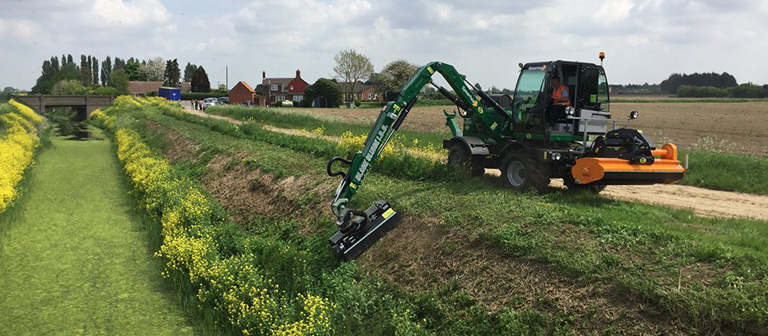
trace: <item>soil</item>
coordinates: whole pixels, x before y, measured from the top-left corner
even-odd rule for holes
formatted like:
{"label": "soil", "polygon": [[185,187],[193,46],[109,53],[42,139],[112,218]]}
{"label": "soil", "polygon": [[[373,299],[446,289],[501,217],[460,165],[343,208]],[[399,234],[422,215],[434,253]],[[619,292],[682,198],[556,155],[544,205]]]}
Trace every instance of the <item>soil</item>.
{"label": "soil", "polygon": [[466,232],[457,232],[441,225],[437,221],[423,218],[405,217],[399,223],[397,229],[391,231],[357,260],[362,270],[372,276],[381,277],[406,288],[421,290],[433,290],[446,283],[457,283],[460,289],[493,311],[505,308],[516,308],[535,307],[546,310],[552,307],[576,316],[577,320],[590,322],[575,327],[576,334],[599,334],[611,325],[626,334],[638,335],[659,334],[686,334],[681,324],[670,316],[662,316],[652,307],[640,304],[624,297],[620,298],[611,293],[611,288],[592,284],[576,284],[558,274],[557,269],[543,263],[523,258],[511,258],[495,248],[484,245],[477,239],[468,238]]}

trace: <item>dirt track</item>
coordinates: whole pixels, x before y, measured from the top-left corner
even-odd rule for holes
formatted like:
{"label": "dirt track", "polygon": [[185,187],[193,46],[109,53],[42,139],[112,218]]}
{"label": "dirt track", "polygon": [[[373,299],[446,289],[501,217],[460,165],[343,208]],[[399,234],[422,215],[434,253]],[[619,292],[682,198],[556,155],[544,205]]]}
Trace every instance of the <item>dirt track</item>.
{"label": "dirt track", "polygon": [[[723,191],[712,190],[696,187],[672,184],[668,185],[609,186],[600,194],[606,197],[621,200],[639,202],[692,210],[696,215],[718,217],[743,217],[764,220],[768,220],[768,196],[763,196]],[[289,134],[320,137],[332,140],[337,140],[339,138],[325,135],[321,136],[295,130],[270,127],[268,130]],[[206,114],[202,111],[187,110],[187,112],[204,117],[209,117],[228,121],[237,124],[242,124],[241,121],[226,117]],[[553,179],[550,186],[564,189],[561,179]],[[498,176],[500,171],[494,169],[487,169],[486,174]]]}

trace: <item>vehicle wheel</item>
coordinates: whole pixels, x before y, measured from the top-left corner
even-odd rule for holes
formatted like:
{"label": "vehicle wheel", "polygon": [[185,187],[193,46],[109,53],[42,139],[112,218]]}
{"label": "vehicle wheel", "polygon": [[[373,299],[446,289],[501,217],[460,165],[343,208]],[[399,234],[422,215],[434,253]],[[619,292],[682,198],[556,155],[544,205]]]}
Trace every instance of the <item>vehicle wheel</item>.
{"label": "vehicle wheel", "polygon": [[526,151],[519,150],[507,153],[502,161],[501,170],[501,177],[505,186],[520,191],[526,191],[533,189],[539,193],[545,193],[550,182],[548,170],[535,159]]}
{"label": "vehicle wheel", "polygon": [[449,165],[464,167],[471,177],[478,177],[484,175],[484,167],[482,159],[473,157],[464,144],[460,143],[452,145],[449,152],[448,161]]}
{"label": "vehicle wheel", "polygon": [[564,184],[569,191],[588,191],[595,194],[598,194],[606,188],[606,185],[588,185],[580,184],[576,183],[573,177],[569,172],[563,179]]}

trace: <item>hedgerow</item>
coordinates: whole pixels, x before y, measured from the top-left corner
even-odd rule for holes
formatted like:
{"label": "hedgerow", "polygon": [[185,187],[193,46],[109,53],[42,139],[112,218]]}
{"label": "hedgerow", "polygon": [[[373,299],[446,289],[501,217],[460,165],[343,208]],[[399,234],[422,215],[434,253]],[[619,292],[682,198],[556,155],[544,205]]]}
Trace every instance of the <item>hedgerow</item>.
{"label": "hedgerow", "polygon": [[4,211],[15,198],[17,194],[16,186],[22,179],[24,171],[33,163],[33,157],[35,149],[39,144],[38,130],[37,126],[43,122],[43,118],[27,107],[11,99],[8,105],[0,106],[0,212]]}

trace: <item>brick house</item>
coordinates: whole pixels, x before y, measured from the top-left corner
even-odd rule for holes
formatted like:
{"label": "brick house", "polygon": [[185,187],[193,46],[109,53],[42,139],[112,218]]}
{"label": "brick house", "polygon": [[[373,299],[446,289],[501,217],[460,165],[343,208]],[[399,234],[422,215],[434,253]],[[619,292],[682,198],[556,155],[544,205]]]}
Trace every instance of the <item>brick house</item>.
{"label": "brick house", "polygon": [[340,87],[345,101],[350,101],[355,99],[359,99],[363,101],[381,101],[381,95],[376,92],[376,87],[371,85],[367,85],[360,83],[355,83],[353,94],[353,98],[351,98],[348,92],[351,85],[351,83],[347,82],[338,82]]}
{"label": "brick house", "polygon": [[266,72],[262,72],[262,84],[264,88],[264,95],[268,104],[271,104],[286,100],[296,102],[300,102],[304,97],[304,91],[309,84],[300,77],[300,70],[297,69],[295,78],[266,78]]}
{"label": "brick house", "polygon": [[230,104],[242,104],[243,102],[250,101],[254,105],[261,106],[265,106],[265,100],[263,96],[256,94],[254,89],[248,84],[244,81],[240,81],[230,90],[228,95]]}

